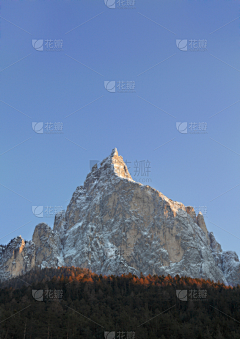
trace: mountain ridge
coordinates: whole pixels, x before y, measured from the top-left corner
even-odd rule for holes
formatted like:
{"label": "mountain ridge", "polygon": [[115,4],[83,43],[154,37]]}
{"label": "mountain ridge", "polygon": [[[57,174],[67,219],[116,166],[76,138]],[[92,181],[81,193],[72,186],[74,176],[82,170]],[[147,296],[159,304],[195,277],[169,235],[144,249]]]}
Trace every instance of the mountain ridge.
{"label": "mountain ridge", "polygon": [[99,168],[95,164],[87,176],[83,186],[78,186],[74,192],[66,211],[62,211],[56,214],[53,229],[44,223],[39,223],[35,228],[31,241],[24,241],[20,236],[11,240],[8,245],[0,246],[0,277],[2,281],[29,271],[34,267],[76,266],[90,269],[97,274],[116,274],[131,273],[139,276],[141,271],[145,274],[184,275],[195,278],[207,278],[227,284],[236,285],[240,283],[240,266],[239,259],[236,253],[231,251],[222,251],[212,232],[208,232],[203,216],[201,212],[196,216],[194,208],[172,200],[157,190],[148,185],[144,185],[133,180],[122,157],[118,155],[118,151],[115,147],[109,156],[102,161]]}

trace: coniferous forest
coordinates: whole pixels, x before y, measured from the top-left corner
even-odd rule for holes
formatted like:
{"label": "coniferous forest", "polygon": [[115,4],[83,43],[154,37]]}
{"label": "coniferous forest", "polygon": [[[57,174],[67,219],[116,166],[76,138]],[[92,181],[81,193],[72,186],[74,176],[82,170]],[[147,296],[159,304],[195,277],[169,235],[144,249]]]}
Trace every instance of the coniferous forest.
{"label": "coniferous forest", "polygon": [[140,278],[131,274],[119,276],[105,276],[94,274],[90,270],[73,267],[59,267],[55,269],[32,270],[25,275],[0,284],[0,339],[17,338],[26,339],[79,338],[86,339],[109,338],[115,338],[188,339],[223,339],[240,339],[240,286],[231,287],[208,280],[183,277],[141,275]]}

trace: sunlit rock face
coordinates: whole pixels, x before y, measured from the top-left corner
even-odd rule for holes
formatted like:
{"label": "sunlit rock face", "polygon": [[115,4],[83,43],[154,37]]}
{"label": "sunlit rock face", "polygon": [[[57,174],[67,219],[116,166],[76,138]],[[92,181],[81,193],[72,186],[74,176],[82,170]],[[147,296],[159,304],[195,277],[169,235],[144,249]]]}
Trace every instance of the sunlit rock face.
{"label": "sunlit rock face", "polygon": [[35,265],[35,253],[36,249],[35,245],[32,241],[28,242],[23,240],[21,236],[18,236],[10,241],[7,245],[0,245],[0,277],[1,281],[9,279],[9,278],[23,274],[32,269]]}
{"label": "sunlit rock face", "polygon": [[[99,169],[96,164],[87,176],[83,186],[77,187],[66,210],[56,214],[53,230],[47,225],[43,223],[36,226],[32,240],[27,247],[16,237],[11,245],[0,247],[1,264],[0,273],[2,280],[29,270],[35,265],[40,267],[75,266],[88,268],[99,274],[113,274],[132,273],[140,276],[140,271],[144,274],[171,275],[189,276],[195,278],[204,278],[235,285],[240,282],[239,261],[235,252],[222,252],[221,247],[216,241],[212,233],[208,233],[202,213],[196,215],[193,208],[171,200],[152,187],[135,182],[131,177],[122,157],[118,155],[117,149],[113,149],[112,153],[102,161]],[[18,258],[18,268],[13,267],[14,258],[13,251]]]}

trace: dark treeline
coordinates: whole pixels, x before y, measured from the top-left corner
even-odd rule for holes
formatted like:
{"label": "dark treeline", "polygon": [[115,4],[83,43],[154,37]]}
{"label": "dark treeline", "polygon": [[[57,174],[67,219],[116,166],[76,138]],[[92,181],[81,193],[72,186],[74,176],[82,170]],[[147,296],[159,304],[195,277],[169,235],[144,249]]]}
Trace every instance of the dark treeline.
{"label": "dark treeline", "polygon": [[[171,339],[202,339],[240,339],[240,285],[234,288],[208,280],[184,277],[158,276],[144,276],[138,277],[130,274],[119,276],[108,276],[96,275],[89,270],[72,267],[60,267],[56,269],[33,270],[24,275],[0,284],[0,339],[14,338],[29,339],[75,338],[90,339],[104,338],[104,331],[116,331],[116,338],[127,338],[127,332],[136,333],[132,338]],[[176,296],[176,290],[188,290],[187,301],[181,300]],[[195,298],[202,290],[206,291],[205,298],[197,300],[190,298],[190,290],[195,291]],[[32,290],[38,290],[34,295]]]}

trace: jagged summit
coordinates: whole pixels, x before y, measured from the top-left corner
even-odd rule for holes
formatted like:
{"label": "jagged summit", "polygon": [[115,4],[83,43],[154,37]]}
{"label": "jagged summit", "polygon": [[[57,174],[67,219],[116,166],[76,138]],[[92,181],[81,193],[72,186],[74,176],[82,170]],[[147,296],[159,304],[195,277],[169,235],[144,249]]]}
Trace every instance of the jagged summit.
{"label": "jagged summit", "polygon": [[132,177],[131,176],[128,171],[127,167],[123,160],[123,157],[118,155],[118,153],[117,148],[114,148],[109,156],[102,161],[99,169],[96,163],[92,168],[91,173],[86,177],[90,176],[94,176],[99,179],[103,176],[107,176],[115,174],[120,177],[128,179],[133,181]]}
{"label": "jagged summit", "polygon": [[109,156],[102,161],[99,167],[93,166],[83,185],[77,187],[66,210],[56,213],[53,230],[45,223],[38,224],[33,233],[32,241],[26,242],[20,237],[14,238],[7,246],[0,246],[0,278],[4,280],[28,271],[35,266],[41,267],[74,266],[88,268],[99,274],[113,274],[132,273],[140,276],[140,271],[144,274],[171,275],[189,276],[195,278],[207,278],[227,284],[235,285],[240,282],[240,264],[237,254],[231,251],[223,252],[220,245],[216,241],[213,234],[208,232],[202,213],[196,214],[193,207],[184,205],[179,202],[173,201],[154,188],[134,181],[129,173],[126,165],[115,147]]}
{"label": "jagged summit", "polygon": [[119,177],[128,179],[133,181],[133,180],[130,174],[126,165],[123,160],[123,157],[118,155],[118,152],[116,148],[112,150],[111,157],[111,158],[114,169],[114,171]]}
{"label": "jagged summit", "polygon": [[112,159],[114,156],[118,156],[118,152],[116,147],[114,148],[113,148],[111,153],[110,156]]}

